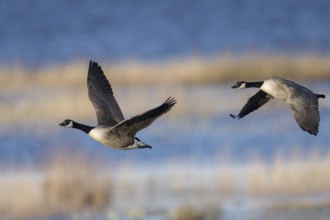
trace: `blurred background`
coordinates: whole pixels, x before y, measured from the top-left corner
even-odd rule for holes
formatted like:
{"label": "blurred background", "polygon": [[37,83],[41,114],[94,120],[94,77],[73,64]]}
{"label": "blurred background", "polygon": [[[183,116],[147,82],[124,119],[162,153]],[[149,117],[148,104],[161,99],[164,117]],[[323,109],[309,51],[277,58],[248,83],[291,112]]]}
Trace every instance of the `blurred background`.
{"label": "blurred background", "polygon": [[[330,214],[330,123],[330,103],[328,99],[330,92],[330,2],[326,0],[310,1],[284,0],[271,1],[253,0],[181,0],[100,1],[74,0],[42,1],[38,0],[1,0],[0,8],[0,219],[115,219],[121,220],[140,219],[207,220],[327,219]],[[125,116],[129,117],[159,105],[171,95],[179,101],[174,108],[136,136],[154,148],[149,150],[120,151],[105,147],[78,130],[59,128],[59,123],[68,118],[85,124],[96,125],[95,111],[88,99],[86,81],[89,60],[95,60],[101,65],[113,88],[115,96]],[[306,86],[316,93],[325,94],[328,98],[319,100],[321,119],[319,136],[315,137],[301,130],[285,103],[275,100],[240,121],[229,118],[230,113],[237,114],[255,90],[232,90],[231,86],[238,80],[260,81],[272,76],[280,76]]]}

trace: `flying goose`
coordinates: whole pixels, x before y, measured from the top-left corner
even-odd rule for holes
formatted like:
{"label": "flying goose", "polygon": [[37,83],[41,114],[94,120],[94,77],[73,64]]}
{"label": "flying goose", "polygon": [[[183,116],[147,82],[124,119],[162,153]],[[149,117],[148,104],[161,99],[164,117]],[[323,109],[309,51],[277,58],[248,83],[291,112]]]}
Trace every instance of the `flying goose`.
{"label": "flying goose", "polygon": [[251,96],[246,103],[237,116],[230,114],[231,117],[240,119],[267,103],[270,99],[275,98],[279,99],[286,102],[289,106],[293,112],[295,119],[302,130],[316,136],[319,132],[319,128],[320,116],[318,108],[318,98],[325,98],[325,95],[321,94],[315,94],[310,90],[294,82],[284,79],[277,77],[273,77],[267,80],[256,82],[250,82],[240,81],[231,87],[239,89],[254,87],[261,89]]}
{"label": "flying goose", "polygon": [[157,107],[125,120],[120,108],[115,99],[112,89],[101,68],[96,62],[90,61],[87,80],[88,92],[89,98],[94,107],[97,118],[97,126],[89,126],[78,123],[68,118],[58,125],[68,128],[73,128],[81,130],[97,141],[112,148],[123,150],[146,148],[152,148],[152,147],[144,143],[135,136],[137,132],[149,126],[154,120],[167,112],[176,104],[176,99],[169,97],[164,103]]}

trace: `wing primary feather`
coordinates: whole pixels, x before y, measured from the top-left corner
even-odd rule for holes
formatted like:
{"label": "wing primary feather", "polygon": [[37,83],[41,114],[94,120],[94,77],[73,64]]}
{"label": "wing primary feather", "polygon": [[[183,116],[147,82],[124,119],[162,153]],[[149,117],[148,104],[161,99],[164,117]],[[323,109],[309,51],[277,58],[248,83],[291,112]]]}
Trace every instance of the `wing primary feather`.
{"label": "wing primary feather", "polygon": [[233,118],[237,118],[240,119],[252,112],[256,110],[268,102],[272,97],[263,91],[261,90],[260,90],[254,94],[249,98],[247,102],[243,107],[237,116],[233,117],[235,115],[229,115]]}
{"label": "wing primary feather", "polygon": [[104,74],[102,69],[100,65],[96,62],[90,60],[87,81],[89,98],[95,108],[98,124],[106,124],[112,126],[125,119],[116,100],[113,94],[112,88],[109,82]]}
{"label": "wing primary feather", "polygon": [[159,117],[169,111],[177,102],[175,98],[169,97],[164,103],[157,107],[149,110],[139,115],[127,119],[115,126],[115,128],[118,132],[122,132],[127,133],[132,136],[133,136],[139,131],[148,126],[153,122]]}

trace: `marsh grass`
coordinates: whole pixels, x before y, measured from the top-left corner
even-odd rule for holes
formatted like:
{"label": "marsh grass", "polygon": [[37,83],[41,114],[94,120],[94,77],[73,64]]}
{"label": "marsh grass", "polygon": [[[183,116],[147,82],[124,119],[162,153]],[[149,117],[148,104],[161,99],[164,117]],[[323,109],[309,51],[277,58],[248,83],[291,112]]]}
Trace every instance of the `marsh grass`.
{"label": "marsh grass", "polygon": [[[252,54],[237,56],[230,54],[224,54],[212,58],[194,57],[189,58],[165,61],[159,61],[143,62],[129,60],[124,62],[111,64],[100,61],[101,65],[113,84],[143,84],[171,84],[211,84],[232,81],[236,81],[237,79],[248,80],[263,79],[275,75],[293,79],[293,78],[301,80],[329,79],[330,75],[330,57],[315,54],[301,55],[280,55]],[[88,63],[87,61],[78,61],[61,66],[55,66],[40,68],[35,70],[27,69],[19,65],[8,68],[0,68],[0,87],[4,89],[11,90],[38,86],[44,88],[58,88],[65,87],[69,88],[85,86]]]}
{"label": "marsh grass", "polygon": [[[5,100],[0,103],[0,115],[5,116],[0,118],[0,122],[4,125],[8,124],[28,127],[32,125],[35,129],[48,123],[57,124],[67,118],[87,123],[95,123],[96,119],[94,110],[92,105],[88,98],[87,89],[85,86],[81,88],[66,88],[59,90],[55,89],[37,90],[34,88],[28,89],[20,94],[7,94]],[[199,93],[200,88],[196,87],[160,86],[133,86],[127,87],[114,85],[113,88],[116,98],[123,112],[125,118],[138,114],[161,104],[170,96],[175,97],[179,103],[175,107],[175,111],[170,111],[166,116],[167,119],[178,117],[185,115],[197,114],[207,117],[230,110],[230,105],[222,106],[218,103],[213,102],[222,96],[221,91],[215,90],[221,93],[209,93],[209,98],[205,100],[205,93]],[[213,106],[212,108],[204,107],[206,106]],[[239,108],[238,104],[232,103]]]}
{"label": "marsh grass", "polygon": [[272,204],[266,206],[266,210],[269,211],[283,212],[294,211],[298,212],[301,211],[315,210],[320,211],[325,210],[329,210],[330,206],[330,201],[326,200],[327,201],[316,201],[318,202],[307,200],[309,199],[299,199],[294,201],[285,201],[280,203]]}
{"label": "marsh grass", "polygon": [[37,174],[32,173],[28,171],[14,170],[10,172],[2,172],[0,176],[0,216],[5,219],[17,219],[29,217],[34,216],[42,216],[45,214],[44,209],[44,195],[42,190],[40,186],[41,184]]}
{"label": "marsh grass", "polygon": [[262,195],[290,195],[315,194],[325,192],[330,193],[330,170],[328,169],[330,166],[330,155],[319,155],[316,153],[311,153],[308,159],[294,155],[292,158],[286,158],[279,156],[272,163],[268,163],[256,160],[252,162],[246,171],[247,177],[247,192],[251,195],[257,196]]}
{"label": "marsh grass", "polygon": [[325,220],[329,218],[330,203],[329,200],[323,201],[314,201],[307,198],[303,199],[296,199],[293,201],[283,201],[267,205],[264,208],[264,216],[268,216],[264,219],[270,219],[268,220],[275,219],[273,220],[282,219],[300,220],[305,219],[307,220],[312,219],[320,219]]}
{"label": "marsh grass", "polygon": [[222,218],[222,213],[218,206],[213,204],[206,204],[197,207],[189,204],[182,204],[175,208],[170,214],[170,219],[175,220],[221,220]]}
{"label": "marsh grass", "polygon": [[38,170],[34,168],[27,168],[23,170],[9,170],[1,173],[0,178],[0,217],[7,219],[22,219],[30,217],[40,217],[44,218],[56,214],[61,214],[70,215],[76,213],[95,213],[106,209],[111,203],[111,199],[112,193],[111,189],[112,183],[111,174],[108,167],[106,173],[94,160],[88,160],[84,155],[72,156],[65,153],[61,153],[52,158],[44,169]]}
{"label": "marsh grass", "polygon": [[110,170],[107,168],[107,172],[103,172],[102,166],[94,161],[92,162],[82,155],[74,156],[73,161],[71,155],[65,154],[60,154],[55,157],[49,165],[46,172],[47,173],[44,185],[46,200],[46,204],[57,213],[67,213],[85,210],[97,211],[104,210],[110,203],[112,194],[111,189],[112,186],[110,174]]}
{"label": "marsh grass", "polygon": [[[167,206],[163,202],[169,199],[176,205],[171,210],[173,219],[189,219],[190,213],[192,218],[211,218],[221,214],[220,204],[228,199],[241,195],[246,195],[252,198],[276,198],[270,207],[266,206],[267,210],[286,208],[290,210],[322,208],[328,207],[329,199],[321,202],[302,203],[306,200],[281,200],[281,195],[285,198],[307,198],[314,195],[330,195],[330,154],[324,155],[315,152],[306,157],[296,155],[283,157],[279,155],[273,163],[255,159],[245,165],[224,164],[220,163],[205,167],[200,166],[192,162],[185,164],[170,163],[165,167],[143,166],[127,163],[117,164],[115,171],[104,163],[100,163],[83,155],[76,155],[68,152],[58,154],[48,161],[47,166],[39,170],[32,168],[14,171],[2,171],[0,175],[0,216],[7,218],[21,218],[62,214],[68,215],[80,213],[93,213],[97,212],[106,213],[108,209],[125,210],[126,215],[132,215],[131,210],[142,210],[147,215],[146,207],[153,208]],[[206,205],[215,201],[219,205],[213,209],[206,212]],[[191,208],[195,212],[190,212]]]}
{"label": "marsh grass", "polygon": [[[123,113],[127,117],[134,115],[147,109],[158,105],[169,96],[174,96],[178,99],[178,103],[175,107],[176,111],[172,111],[165,117],[181,116],[187,113],[209,116],[230,111],[230,106],[238,108],[245,99],[232,99],[241,101],[234,102],[229,105],[216,105],[214,101],[228,96],[228,94],[207,93],[208,98],[205,98],[205,93],[195,87],[215,85],[221,83],[232,83],[238,80],[258,80],[276,75],[299,81],[330,79],[330,57],[318,55],[309,55],[299,56],[254,54],[243,56],[237,56],[226,54],[212,58],[191,57],[186,59],[157,62],[142,62],[130,61],[110,64],[106,62],[100,62],[113,88],[116,97],[123,109],[129,109]],[[0,109],[0,124],[20,124],[20,126],[31,126],[38,127],[45,123],[57,123],[66,117],[78,120],[94,120],[94,112],[87,95],[86,77],[88,66],[88,61],[79,61],[61,66],[52,66],[33,70],[18,66],[6,68],[0,68],[0,90],[1,94]]]}

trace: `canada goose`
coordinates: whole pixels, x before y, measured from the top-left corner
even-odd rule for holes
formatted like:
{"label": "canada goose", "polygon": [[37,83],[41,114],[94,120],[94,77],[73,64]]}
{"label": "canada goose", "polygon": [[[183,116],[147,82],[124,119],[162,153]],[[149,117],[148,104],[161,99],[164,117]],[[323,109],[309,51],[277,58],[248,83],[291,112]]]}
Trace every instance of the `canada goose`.
{"label": "canada goose", "polygon": [[88,92],[89,98],[95,109],[97,118],[97,126],[89,126],[78,123],[68,118],[58,125],[68,128],[73,128],[81,130],[97,141],[101,142],[103,144],[116,149],[126,150],[130,149],[151,148],[152,147],[144,143],[135,136],[137,132],[150,125],[154,120],[167,112],[176,104],[176,99],[169,97],[164,103],[157,107],[125,120],[119,106],[114,97],[112,89],[101,68],[96,62],[90,61],[87,80]]}
{"label": "canada goose", "polygon": [[310,90],[294,82],[277,77],[273,77],[268,80],[256,82],[250,82],[240,81],[231,87],[240,89],[254,87],[261,89],[250,97],[245,105],[241,110],[237,116],[230,114],[231,117],[234,118],[238,117],[239,119],[256,110],[263,105],[273,98],[276,98],[286,102],[293,111],[295,119],[302,130],[316,136],[319,131],[319,126],[320,116],[318,108],[318,98],[325,98],[325,95],[321,94],[315,94]]}

